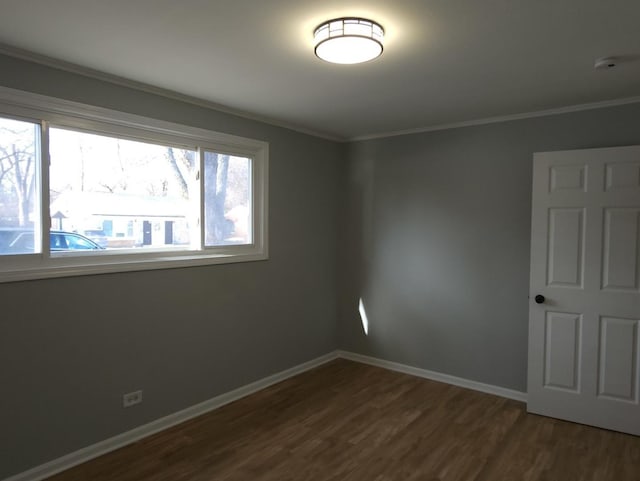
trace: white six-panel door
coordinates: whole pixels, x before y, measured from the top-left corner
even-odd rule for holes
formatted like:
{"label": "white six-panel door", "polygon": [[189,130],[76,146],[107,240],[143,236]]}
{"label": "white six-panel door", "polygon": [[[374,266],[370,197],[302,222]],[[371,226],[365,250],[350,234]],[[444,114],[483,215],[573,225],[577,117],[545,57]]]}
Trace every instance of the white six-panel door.
{"label": "white six-panel door", "polygon": [[528,408],[530,412],[639,435],[640,429],[640,146],[542,153],[534,154],[530,297],[528,389]]}

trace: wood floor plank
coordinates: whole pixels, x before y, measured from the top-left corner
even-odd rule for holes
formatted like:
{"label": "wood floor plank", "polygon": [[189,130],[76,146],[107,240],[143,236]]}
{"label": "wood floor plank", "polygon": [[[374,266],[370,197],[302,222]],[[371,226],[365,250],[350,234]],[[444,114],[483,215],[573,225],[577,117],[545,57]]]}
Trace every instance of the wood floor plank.
{"label": "wood floor plank", "polygon": [[345,360],[336,360],[194,419],[52,477],[50,481],[353,481],[610,481],[640,481],[640,438],[618,433],[527,414],[522,403]]}

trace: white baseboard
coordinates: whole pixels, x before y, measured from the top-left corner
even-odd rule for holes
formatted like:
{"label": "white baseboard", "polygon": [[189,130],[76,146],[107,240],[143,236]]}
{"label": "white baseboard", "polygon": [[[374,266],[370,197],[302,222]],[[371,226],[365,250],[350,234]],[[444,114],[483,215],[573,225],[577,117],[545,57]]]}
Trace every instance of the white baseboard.
{"label": "white baseboard", "polygon": [[523,402],[527,402],[527,393],[506,388],[470,380],[437,372],[406,365],[394,362],[341,350],[336,352],[338,357],[375,366],[424,378],[449,384],[498,396]]}
{"label": "white baseboard", "polygon": [[79,450],[3,480],[4,481],[39,481],[144,438],[196,417],[282,381],[338,358],[342,358],[420,377],[450,384],[519,401],[526,402],[527,397],[526,393],[457,377],[346,351],[335,351],[267,377],[154,421]]}
{"label": "white baseboard", "polygon": [[246,385],[203,402],[154,421],[79,450],[3,480],[4,481],[39,481],[144,438],[201,415],[296,375],[314,368],[337,358],[337,353],[335,351]]}

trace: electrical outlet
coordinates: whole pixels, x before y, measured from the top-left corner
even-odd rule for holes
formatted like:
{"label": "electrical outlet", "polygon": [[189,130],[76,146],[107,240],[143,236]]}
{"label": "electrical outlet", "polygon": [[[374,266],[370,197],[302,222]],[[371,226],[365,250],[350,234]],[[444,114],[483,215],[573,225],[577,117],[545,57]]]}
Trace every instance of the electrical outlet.
{"label": "electrical outlet", "polygon": [[123,407],[126,408],[138,404],[142,402],[142,390],[138,390],[133,392],[127,393],[123,395]]}

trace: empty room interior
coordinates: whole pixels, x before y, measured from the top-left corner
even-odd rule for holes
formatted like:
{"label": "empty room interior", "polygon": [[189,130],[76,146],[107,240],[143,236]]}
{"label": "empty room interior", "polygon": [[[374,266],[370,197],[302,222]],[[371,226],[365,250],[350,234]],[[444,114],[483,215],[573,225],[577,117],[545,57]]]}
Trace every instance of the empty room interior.
{"label": "empty room interior", "polygon": [[398,0],[296,0],[112,0],[0,0],[0,478],[4,481],[432,480],[449,481],[640,481],[640,4],[627,0]]}

